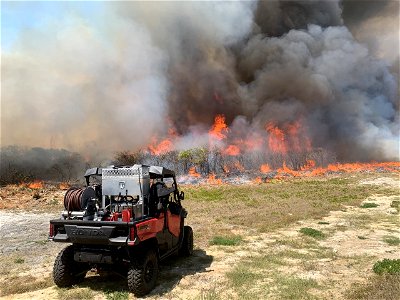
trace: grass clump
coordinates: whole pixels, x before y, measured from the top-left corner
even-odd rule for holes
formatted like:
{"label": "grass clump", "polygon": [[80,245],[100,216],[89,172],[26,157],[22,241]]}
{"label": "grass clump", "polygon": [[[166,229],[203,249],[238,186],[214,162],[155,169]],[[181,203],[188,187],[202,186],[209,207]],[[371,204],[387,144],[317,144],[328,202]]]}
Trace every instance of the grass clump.
{"label": "grass clump", "polygon": [[243,240],[241,236],[237,235],[234,235],[230,236],[214,236],[212,240],[210,241],[210,245],[214,245],[231,246],[235,246],[240,244]]}
{"label": "grass clump", "polygon": [[246,267],[247,266],[240,265],[236,267],[231,271],[226,274],[228,279],[231,283],[234,288],[240,288],[246,285],[249,285],[255,282],[253,281],[256,280],[262,277],[261,275],[251,271],[252,270]]}
{"label": "grass clump", "polygon": [[379,275],[386,274],[394,275],[395,274],[400,274],[400,259],[383,259],[383,260],[376,262],[373,267],[373,271],[377,274]]}
{"label": "grass clump", "polygon": [[29,292],[46,288],[52,286],[53,282],[50,276],[47,277],[42,280],[38,280],[38,279],[30,275],[23,276],[14,276],[6,278],[5,281],[3,281],[0,293],[0,296],[5,296],[15,294],[19,294]]}
{"label": "grass clump", "polygon": [[202,290],[199,296],[194,299],[196,300],[217,300],[221,299],[215,287],[213,287],[209,290]]}
{"label": "grass clump", "polygon": [[124,300],[129,299],[129,295],[128,291],[105,291],[105,295],[107,300]]}
{"label": "grass clump", "polygon": [[351,288],[347,293],[347,299],[378,300],[376,299],[395,300],[399,300],[398,296],[400,295],[400,275],[390,275],[376,276],[369,277],[367,282],[362,284],[353,284]]}
{"label": "grass clump", "polygon": [[371,202],[366,202],[364,203],[359,207],[364,208],[374,208],[379,206],[378,204]]}
{"label": "grass clump", "polygon": [[25,262],[26,261],[22,258],[19,258],[19,257],[15,259],[14,262],[14,263],[19,264],[21,264]]}
{"label": "grass clump", "polygon": [[281,299],[313,299],[314,297],[308,293],[309,289],[318,287],[317,282],[313,279],[300,278],[292,276],[284,276],[276,278],[276,281],[279,288],[278,288]]}
{"label": "grass clump", "polygon": [[312,228],[306,227],[302,227],[299,232],[307,236],[314,237],[312,238],[319,239],[324,239],[326,237],[325,234],[318,230]]}
{"label": "grass clump", "polygon": [[383,241],[387,243],[387,244],[392,246],[396,246],[400,245],[400,238],[393,236],[385,236],[383,239]]}
{"label": "grass clump", "polygon": [[390,206],[391,206],[391,207],[396,209],[399,214],[400,210],[400,201],[398,200],[393,200]]}
{"label": "grass clump", "polygon": [[318,223],[318,224],[323,225],[329,225],[330,223],[325,221],[321,221],[319,222]]}
{"label": "grass clump", "polygon": [[58,295],[60,299],[67,300],[86,299],[86,300],[94,298],[94,294],[92,290],[88,288],[74,288],[70,289],[64,288],[60,288],[58,291]]}

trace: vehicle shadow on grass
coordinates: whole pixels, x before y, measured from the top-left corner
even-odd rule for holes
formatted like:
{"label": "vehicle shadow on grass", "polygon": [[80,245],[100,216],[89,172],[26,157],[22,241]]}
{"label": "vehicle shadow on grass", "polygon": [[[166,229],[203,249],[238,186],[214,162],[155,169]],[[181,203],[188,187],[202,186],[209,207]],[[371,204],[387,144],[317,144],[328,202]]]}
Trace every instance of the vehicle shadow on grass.
{"label": "vehicle shadow on grass", "polygon": [[[193,275],[199,273],[208,272],[207,269],[211,264],[213,260],[213,256],[209,255],[203,249],[195,249],[191,257],[183,257],[173,256],[164,261],[160,265],[160,271],[156,286],[147,296],[164,295],[173,289],[180,281],[184,277],[188,275]],[[101,291],[106,294],[119,293],[128,293],[126,279],[114,273],[109,273],[104,276],[93,275],[95,276],[87,276],[85,279],[78,287],[86,287],[92,290]]]}

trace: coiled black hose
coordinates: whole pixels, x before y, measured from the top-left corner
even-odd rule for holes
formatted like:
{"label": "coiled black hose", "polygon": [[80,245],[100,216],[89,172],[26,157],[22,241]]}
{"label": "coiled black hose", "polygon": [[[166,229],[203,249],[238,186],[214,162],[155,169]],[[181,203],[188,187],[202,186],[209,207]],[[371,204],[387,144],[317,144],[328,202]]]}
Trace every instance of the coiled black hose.
{"label": "coiled black hose", "polygon": [[92,198],[96,197],[96,193],[94,188],[90,187],[85,187],[81,188],[75,187],[70,187],[72,188],[68,189],[64,197],[64,206],[67,211],[80,211],[85,209],[89,200]]}

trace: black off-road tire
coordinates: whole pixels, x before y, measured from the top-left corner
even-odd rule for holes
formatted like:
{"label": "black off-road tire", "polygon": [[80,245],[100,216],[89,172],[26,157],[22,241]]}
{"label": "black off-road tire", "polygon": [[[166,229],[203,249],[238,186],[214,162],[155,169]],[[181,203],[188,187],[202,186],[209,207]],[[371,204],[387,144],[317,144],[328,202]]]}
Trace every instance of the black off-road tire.
{"label": "black off-road tire", "polygon": [[131,265],[129,269],[127,278],[128,288],[130,292],[134,293],[135,296],[140,297],[145,295],[149,293],[153,289],[156,284],[159,270],[158,265],[158,256],[154,250],[148,250],[142,257],[142,258],[136,261]]}
{"label": "black off-road tire", "polygon": [[84,280],[87,270],[86,264],[74,262],[74,249],[73,245],[69,245],[60,252],[57,257],[54,264],[53,271],[53,279],[55,283],[58,287],[69,287],[73,285],[81,282]]}
{"label": "black off-road tire", "polygon": [[193,254],[193,231],[191,227],[189,226],[184,226],[184,235],[181,247],[179,251],[179,255],[182,256],[189,256]]}

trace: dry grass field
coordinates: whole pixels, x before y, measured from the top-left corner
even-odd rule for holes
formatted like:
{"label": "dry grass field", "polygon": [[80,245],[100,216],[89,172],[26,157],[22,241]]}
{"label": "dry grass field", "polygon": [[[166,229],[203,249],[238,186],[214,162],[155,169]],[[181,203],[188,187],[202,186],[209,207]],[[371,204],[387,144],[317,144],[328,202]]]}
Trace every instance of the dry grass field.
{"label": "dry grass field", "polygon": [[[162,264],[157,286],[146,299],[400,299],[400,217],[399,212],[400,194],[398,173],[368,173],[333,175],[310,178],[296,178],[259,184],[233,185],[212,185],[182,186],[186,196],[183,204],[189,212],[187,223],[193,227],[195,239],[195,253],[188,259],[172,258]],[[48,220],[56,218],[61,210],[64,191],[53,185],[45,185],[40,189],[31,189],[25,186],[8,186],[0,188],[0,235],[2,242],[0,246],[0,296],[5,299],[134,299],[127,291],[124,280],[113,274],[97,274],[89,272],[83,283],[70,289],[58,289],[53,283],[51,277],[52,264],[58,251],[66,245],[47,242]]]}

